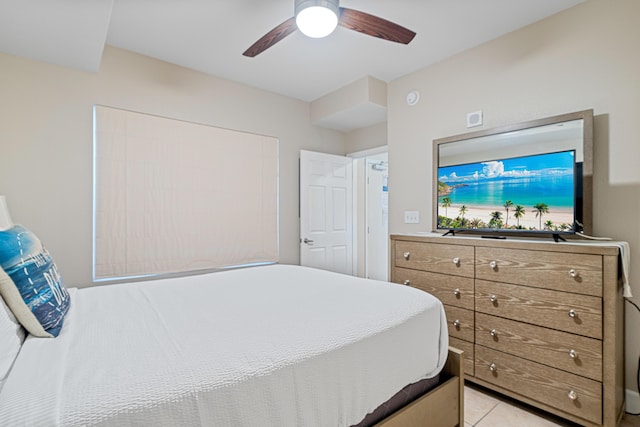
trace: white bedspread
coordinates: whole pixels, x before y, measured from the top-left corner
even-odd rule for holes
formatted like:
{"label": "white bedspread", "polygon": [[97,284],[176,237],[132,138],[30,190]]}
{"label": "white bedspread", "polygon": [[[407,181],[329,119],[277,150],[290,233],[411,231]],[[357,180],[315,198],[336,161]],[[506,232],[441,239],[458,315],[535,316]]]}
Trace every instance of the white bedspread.
{"label": "white bedspread", "polygon": [[180,278],[82,289],[72,293],[72,306],[61,335],[56,340],[28,337],[0,395],[0,426],[81,426],[96,425],[123,426],[142,425],[165,426],[348,426],[358,423],[364,416],[409,383],[437,375],[446,361],[448,341],[444,309],[438,300],[427,293],[411,288],[294,266],[275,265]]}

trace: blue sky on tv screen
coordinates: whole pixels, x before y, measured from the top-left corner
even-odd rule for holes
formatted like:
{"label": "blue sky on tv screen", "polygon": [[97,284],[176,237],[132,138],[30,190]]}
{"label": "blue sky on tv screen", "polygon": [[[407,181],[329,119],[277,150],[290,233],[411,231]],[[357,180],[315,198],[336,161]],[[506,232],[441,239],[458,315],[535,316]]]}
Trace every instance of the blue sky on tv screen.
{"label": "blue sky on tv screen", "polygon": [[551,206],[572,207],[574,203],[574,172],[575,150],[561,152],[451,166],[438,168],[438,180],[455,188],[448,196],[455,203],[461,203],[483,205],[500,205],[509,200],[525,205],[543,202]]}

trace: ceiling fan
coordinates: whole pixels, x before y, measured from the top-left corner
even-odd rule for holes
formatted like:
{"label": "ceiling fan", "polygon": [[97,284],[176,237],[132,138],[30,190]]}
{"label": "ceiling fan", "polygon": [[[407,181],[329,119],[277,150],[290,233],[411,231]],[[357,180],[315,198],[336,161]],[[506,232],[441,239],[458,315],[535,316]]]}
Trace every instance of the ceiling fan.
{"label": "ceiling fan", "polygon": [[337,25],[375,37],[407,45],[415,37],[416,33],[404,27],[379,17],[363,12],[338,6],[340,0],[295,0],[294,7],[295,15],[274,28],[257,41],[242,54],[248,57],[254,57],[276,44],[297,29],[309,36],[317,38],[329,35]]}

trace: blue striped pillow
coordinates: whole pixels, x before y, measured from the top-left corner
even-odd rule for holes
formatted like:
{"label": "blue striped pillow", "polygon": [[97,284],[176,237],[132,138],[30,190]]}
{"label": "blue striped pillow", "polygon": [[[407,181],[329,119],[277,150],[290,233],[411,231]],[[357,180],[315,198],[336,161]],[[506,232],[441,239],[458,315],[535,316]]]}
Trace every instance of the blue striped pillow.
{"label": "blue striped pillow", "polygon": [[49,253],[42,245],[39,239],[29,230],[19,225],[0,232],[0,265],[7,275],[0,275],[0,293],[11,310],[20,323],[33,335],[41,337],[55,337],[59,335],[70,304],[70,298],[55,264]]}

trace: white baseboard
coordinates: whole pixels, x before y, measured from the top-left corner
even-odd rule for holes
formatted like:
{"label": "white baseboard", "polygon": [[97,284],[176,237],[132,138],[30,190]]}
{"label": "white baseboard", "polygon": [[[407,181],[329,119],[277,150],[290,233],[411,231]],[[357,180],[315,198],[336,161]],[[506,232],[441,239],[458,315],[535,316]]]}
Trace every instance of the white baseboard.
{"label": "white baseboard", "polygon": [[625,394],[626,402],[626,412],[633,413],[640,413],[640,394],[634,390],[626,389],[626,396]]}

